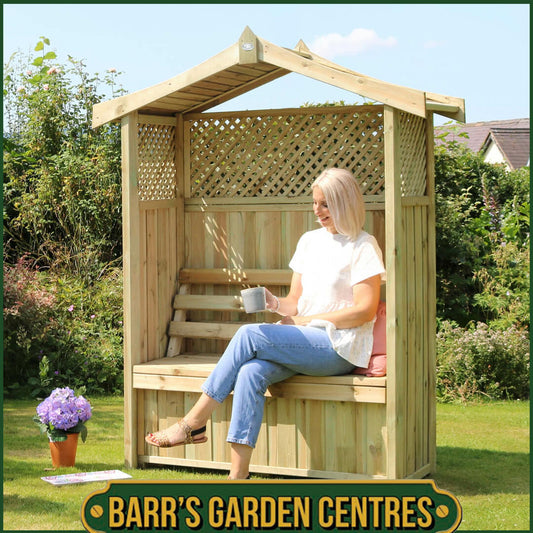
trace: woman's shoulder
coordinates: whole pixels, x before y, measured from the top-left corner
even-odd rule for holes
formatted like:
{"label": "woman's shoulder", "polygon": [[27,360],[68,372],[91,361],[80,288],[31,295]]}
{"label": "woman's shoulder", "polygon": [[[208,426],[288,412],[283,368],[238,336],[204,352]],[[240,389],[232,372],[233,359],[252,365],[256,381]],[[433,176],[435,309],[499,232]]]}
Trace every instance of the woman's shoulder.
{"label": "woman's shoulder", "polygon": [[368,243],[372,244],[377,243],[377,241],[374,236],[363,230],[362,230],[357,237],[353,242],[355,246],[360,246],[364,245]]}
{"label": "woman's shoulder", "polygon": [[353,245],[353,249],[355,253],[372,253],[376,252],[380,255],[382,253],[381,249],[377,240],[374,236],[370,234],[365,231],[361,231],[361,232],[355,240],[356,241],[352,241]]}

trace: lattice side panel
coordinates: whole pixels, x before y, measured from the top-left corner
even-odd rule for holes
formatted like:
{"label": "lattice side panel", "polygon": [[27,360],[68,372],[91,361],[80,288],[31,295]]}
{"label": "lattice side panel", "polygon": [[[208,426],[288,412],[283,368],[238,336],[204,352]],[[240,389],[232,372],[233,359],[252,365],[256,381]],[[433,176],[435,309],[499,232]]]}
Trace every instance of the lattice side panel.
{"label": "lattice side panel", "polygon": [[400,120],[400,148],[402,187],[402,196],[424,196],[426,193],[426,150],[425,119],[406,113],[402,113]]}
{"label": "lattice side panel", "polygon": [[138,124],[138,178],[139,196],[141,201],[172,199],[176,197],[175,162],[175,127],[170,125],[156,124]]}
{"label": "lattice side panel", "polygon": [[384,185],[383,136],[383,114],[377,110],[359,112],[339,110],[330,111],[326,108],[309,110],[302,108],[302,113],[260,115],[251,113],[245,116],[210,117],[206,115],[190,120],[191,197],[222,197],[229,198],[258,197],[290,197],[309,196],[310,185],[322,170],[331,166],[338,166],[352,170],[359,180],[363,193],[369,195],[383,194]]}

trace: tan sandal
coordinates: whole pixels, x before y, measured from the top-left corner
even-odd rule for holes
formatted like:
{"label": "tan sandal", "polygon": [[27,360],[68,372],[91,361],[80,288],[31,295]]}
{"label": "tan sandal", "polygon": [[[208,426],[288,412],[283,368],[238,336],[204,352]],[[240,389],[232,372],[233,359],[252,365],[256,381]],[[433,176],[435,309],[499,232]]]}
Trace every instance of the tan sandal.
{"label": "tan sandal", "polygon": [[150,433],[144,438],[148,444],[162,448],[166,448],[188,444],[200,444],[205,442],[209,439],[205,435],[196,439],[195,437],[206,432],[206,425],[198,429],[194,430],[187,424],[184,419],[179,419],[178,424],[184,431],[186,435],[184,440],[174,444],[171,443],[168,437],[165,433],[165,431],[161,431],[154,433]]}

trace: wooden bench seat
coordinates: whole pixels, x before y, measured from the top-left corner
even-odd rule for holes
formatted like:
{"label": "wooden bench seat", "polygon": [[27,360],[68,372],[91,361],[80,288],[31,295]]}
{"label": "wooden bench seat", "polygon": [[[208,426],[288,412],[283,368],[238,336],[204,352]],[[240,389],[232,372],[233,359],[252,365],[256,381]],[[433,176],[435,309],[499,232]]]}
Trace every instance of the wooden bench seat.
{"label": "wooden bench seat", "polygon": [[[297,375],[269,387],[265,396],[283,398],[367,402],[374,403],[385,403],[386,395],[386,377],[368,377],[351,374],[349,375],[321,377]],[[135,365],[133,369],[133,388],[140,389],[192,392],[201,392],[201,385],[214,368],[219,358],[217,354],[183,354],[175,357],[168,357],[142,364]]]}

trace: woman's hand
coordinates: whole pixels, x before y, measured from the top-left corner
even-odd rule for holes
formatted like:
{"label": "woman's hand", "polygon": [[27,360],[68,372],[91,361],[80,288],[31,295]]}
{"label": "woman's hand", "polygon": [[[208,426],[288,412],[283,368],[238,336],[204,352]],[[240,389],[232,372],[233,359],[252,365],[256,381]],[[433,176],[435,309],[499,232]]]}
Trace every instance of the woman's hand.
{"label": "woman's hand", "polygon": [[278,323],[278,324],[287,325],[295,325],[295,323],[294,319],[298,317],[284,316],[283,316],[279,322]]}
{"label": "woman's hand", "polygon": [[279,302],[278,298],[271,293],[268,289],[265,289],[266,305],[266,309],[270,311],[275,312],[278,310],[279,306]]}

